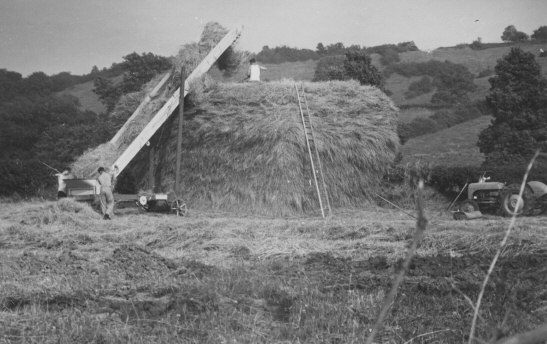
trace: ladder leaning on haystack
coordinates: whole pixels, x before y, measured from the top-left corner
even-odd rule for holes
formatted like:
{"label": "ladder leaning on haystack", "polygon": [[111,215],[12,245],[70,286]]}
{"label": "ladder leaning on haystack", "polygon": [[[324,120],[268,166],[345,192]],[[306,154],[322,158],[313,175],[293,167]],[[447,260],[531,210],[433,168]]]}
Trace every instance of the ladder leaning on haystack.
{"label": "ladder leaning on haystack", "polygon": [[[300,84],[300,90],[297,83],[294,84],[297,96],[302,123],[309,155],[312,172],[322,217],[324,218],[331,215],[331,208],[326,186],[324,175],[320,158],[313,129],[309,107],[303,83]],[[303,108],[303,102],[305,105],[305,112]],[[319,183],[318,178],[321,182],[321,186]]]}

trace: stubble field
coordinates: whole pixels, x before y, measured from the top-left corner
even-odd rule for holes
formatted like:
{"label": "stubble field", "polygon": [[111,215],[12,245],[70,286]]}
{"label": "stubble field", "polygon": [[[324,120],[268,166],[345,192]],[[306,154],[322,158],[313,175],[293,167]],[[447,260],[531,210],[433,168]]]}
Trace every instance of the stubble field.
{"label": "stubble field", "polygon": [[[129,210],[120,211],[114,221],[103,221],[99,215],[86,205],[66,200],[59,202],[2,202],[0,209],[0,343],[360,343],[365,339],[374,323],[378,310],[411,240],[415,225],[414,219],[397,211],[381,208],[364,211],[338,212],[327,221],[316,218],[261,218],[191,212],[184,218],[162,214],[139,214]],[[426,234],[376,342],[381,343],[463,343],[468,335],[473,311],[467,299],[475,300],[487,269],[509,222],[507,218],[488,216],[479,220],[457,222],[441,210],[430,210]],[[487,288],[480,314],[478,337],[487,340],[496,326],[509,333],[521,332],[547,322],[547,217],[520,218]]]}

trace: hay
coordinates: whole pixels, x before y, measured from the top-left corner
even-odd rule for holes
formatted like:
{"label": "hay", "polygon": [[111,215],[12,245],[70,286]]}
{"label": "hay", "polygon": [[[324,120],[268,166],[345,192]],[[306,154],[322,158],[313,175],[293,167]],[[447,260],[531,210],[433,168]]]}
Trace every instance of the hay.
{"label": "hay", "polygon": [[[140,115],[133,119],[128,127],[122,135],[116,146],[108,143],[87,151],[73,163],[72,168],[77,175],[85,178],[93,176],[99,166],[110,167],[129,145],[134,140],[180,85],[180,70],[183,65],[188,73],[192,72],[214,46],[223,38],[228,31],[218,23],[210,22],[205,25],[199,42],[183,45],[176,56],[171,59],[173,66],[172,77],[160,91],[156,97],[145,106]],[[137,108],[146,95],[158,84],[163,75],[157,75],[139,91],[123,95],[110,115],[121,125],[126,121]],[[244,53],[240,53],[231,47],[220,57],[218,67],[228,75],[237,70],[243,63]],[[194,98],[200,96],[204,89],[210,86],[212,79],[205,76],[192,82],[190,86],[191,91],[190,104],[194,102]]]}
{"label": "hay", "polygon": [[107,168],[113,165],[119,155],[118,152],[112,144],[108,142],[97,147],[88,150],[72,164],[72,170],[75,175],[81,178],[89,178],[95,175],[98,167],[103,167]]}
{"label": "hay", "polygon": [[[316,212],[318,208],[293,82],[283,81],[271,83],[215,84],[201,94],[195,107],[187,110],[183,136],[182,171],[182,188],[184,196],[192,209],[233,211],[269,215],[289,215],[302,212]],[[393,161],[398,147],[398,138],[396,132],[397,110],[390,99],[378,89],[350,82],[309,83],[305,85],[316,134],[316,144],[320,152],[331,202],[334,207],[361,207],[367,203],[389,164]],[[177,119],[172,121],[169,135],[165,135],[157,156],[162,190],[167,191],[174,188]],[[136,176],[145,184],[145,160],[131,165],[133,171],[142,171]]]}
{"label": "hay", "polygon": [[[186,72],[191,73],[203,59],[222,39],[229,31],[217,22],[210,22],[205,25],[199,42],[183,45],[173,60],[174,67],[179,75],[181,66],[185,66]],[[215,65],[227,77],[234,73],[247,61],[248,53],[238,51],[233,47],[229,47],[218,59]]]}

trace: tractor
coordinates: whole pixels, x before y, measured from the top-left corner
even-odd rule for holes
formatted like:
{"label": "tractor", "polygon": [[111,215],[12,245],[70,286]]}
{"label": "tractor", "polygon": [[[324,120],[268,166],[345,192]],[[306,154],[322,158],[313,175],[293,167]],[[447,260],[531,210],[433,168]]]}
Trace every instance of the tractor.
{"label": "tractor", "polygon": [[471,183],[467,185],[467,198],[459,204],[458,211],[454,213],[454,219],[465,219],[467,214],[478,212],[500,213],[505,216],[522,215],[539,215],[547,210],[547,185],[538,181],[531,181],[526,184],[522,197],[519,203],[519,198],[520,184],[507,184],[499,182],[489,182],[490,177],[486,177],[484,172],[477,183]]}

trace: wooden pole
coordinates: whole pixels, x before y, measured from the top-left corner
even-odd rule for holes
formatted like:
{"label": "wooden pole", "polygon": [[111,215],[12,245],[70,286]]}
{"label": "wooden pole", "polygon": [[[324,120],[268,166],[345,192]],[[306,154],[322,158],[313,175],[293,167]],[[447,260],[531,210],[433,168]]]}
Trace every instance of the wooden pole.
{"label": "wooden pole", "polygon": [[180,198],[180,183],[181,179],[180,172],[181,165],[182,135],[183,122],[184,104],[184,88],[187,75],[184,66],[181,66],[181,84],[180,88],[182,91],[180,92],[179,105],[178,133],[177,141],[176,164],[175,189],[175,194]]}
{"label": "wooden pole", "polygon": [[154,160],[155,150],[153,141],[151,139],[150,143],[149,154],[149,172],[148,170],[149,176],[149,180],[148,184],[149,188],[152,192],[155,192],[155,183],[154,170],[155,172]]}

